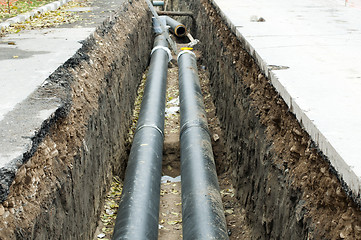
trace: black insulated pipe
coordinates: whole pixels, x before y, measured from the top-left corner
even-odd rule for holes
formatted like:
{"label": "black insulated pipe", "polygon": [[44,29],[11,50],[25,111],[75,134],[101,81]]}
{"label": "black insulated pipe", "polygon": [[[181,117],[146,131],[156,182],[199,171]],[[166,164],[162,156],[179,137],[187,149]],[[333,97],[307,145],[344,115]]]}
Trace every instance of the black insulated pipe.
{"label": "black insulated pipe", "polygon": [[181,146],[181,162],[182,206],[183,239],[187,240],[202,239],[228,239],[226,224],[214,160],[204,105],[198,75],[196,60],[194,53],[186,50],[181,52],[178,56],[179,76],[180,105],[181,121],[181,132],[180,136]]}
{"label": "black insulated pipe", "polygon": [[157,239],[158,235],[159,206],[163,143],[165,101],[166,85],[168,62],[171,56],[168,48],[166,38],[162,35],[156,36],[154,47],[152,52],[149,70],[138,122],[127,166],[122,195],[120,201],[112,240],[126,239],[139,240],[150,239]]}
{"label": "black insulated pipe", "polygon": [[182,37],[186,35],[187,30],[185,26],[181,23],[168,16],[166,16],[166,24],[170,26],[171,31],[178,37]]}

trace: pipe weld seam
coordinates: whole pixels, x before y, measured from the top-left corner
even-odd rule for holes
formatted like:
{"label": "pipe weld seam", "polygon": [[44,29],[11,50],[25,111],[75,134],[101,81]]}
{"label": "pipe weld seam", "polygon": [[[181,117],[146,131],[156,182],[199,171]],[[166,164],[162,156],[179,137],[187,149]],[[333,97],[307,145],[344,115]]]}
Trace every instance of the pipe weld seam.
{"label": "pipe weld seam", "polygon": [[196,127],[204,129],[208,134],[210,136],[211,136],[210,132],[206,123],[198,122],[188,122],[184,124],[183,124],[180,130],[180,138],[184,132],[190,128],[192,128]]}
{"label": "pipe weld seam", "polygon": [[167,47],[161,46],[157,46],[153,48],[151,52],[151,56],[156,50],[161,49],[162,49],[167,52],[169,60],[168,61],[169,63],[172,59],[172,55],[170,49]]}
{"label": "pipe weld seam", "polygon": [[177,57],[177,63],[179,60],[180,56],[186,53],[188,53],[192,55],[196,58],[196,54],[193,52],[189,50],[184,50],[180,52]]}
{"label": "pipe weld seam", "polygon": [[156,129],[161,135],[164,139],[164,134],[163,132],[158,126],[150,124],[144,124],[136,128],[135,134],[134,135],[140,130],[143,128],[148,127]]}

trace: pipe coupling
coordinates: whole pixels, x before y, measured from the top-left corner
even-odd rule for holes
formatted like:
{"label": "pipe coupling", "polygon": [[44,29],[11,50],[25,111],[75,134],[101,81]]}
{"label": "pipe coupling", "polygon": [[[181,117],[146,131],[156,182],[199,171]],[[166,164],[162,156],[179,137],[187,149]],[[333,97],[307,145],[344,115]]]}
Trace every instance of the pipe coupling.
{"label": "pipe coupling", "polygon": [[196,54],[193,52],[189,50],[184,50],[180,52],[177,57],[177,63],[179,61],[179,57],[184,54],[187,53],[191,54],[192,55],[196,58]]}
{"label": "pipe coupling", "polygon": [[148,127],[152,128],[156,130],[160,133],[163,138],[164,138],[164,134],[162,130],[157,126],[153,124],[144,124],[136,128],[135,134],[136,133],[143,128]]}
{"label": "pipe coupling", "polygon": [[170,49],[167,47],[161,46],[157,46],[153,48],[151,52],[151,56],[156,50],[161,49],[162,49],[167,52],[169,60],[167,61],[169,62],[171,61],[173,57],[172,56]]}
{"label": "pipe coupling", "polygon": [[190,128],[197,127],[195,128],[200,128],[204,130],[208,133],[209,136],[211,136],[207,123],[207,122],[196,120],[192,120],[183,124],[180,129],[180,137],[182,136],[184,132]]}

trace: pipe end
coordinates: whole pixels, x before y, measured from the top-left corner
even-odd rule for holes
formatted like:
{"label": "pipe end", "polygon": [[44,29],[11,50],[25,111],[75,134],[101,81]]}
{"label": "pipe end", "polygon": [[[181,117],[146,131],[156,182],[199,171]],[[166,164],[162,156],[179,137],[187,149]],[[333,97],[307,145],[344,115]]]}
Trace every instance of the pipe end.
{"label": "pipe end", "polygon": [[186,35],[187,31],[186,27],[183,25],[179,25],[175,28],[174,32],[177,37],[182,37]]}

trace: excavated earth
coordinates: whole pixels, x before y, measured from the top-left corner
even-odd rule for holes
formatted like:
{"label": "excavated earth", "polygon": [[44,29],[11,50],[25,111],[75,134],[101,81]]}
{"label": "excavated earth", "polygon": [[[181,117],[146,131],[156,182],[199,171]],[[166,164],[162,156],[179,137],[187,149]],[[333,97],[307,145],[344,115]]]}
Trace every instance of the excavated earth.
{"label": "excavated earth", "polygon": [[[240,41],[219,15],[216,7],[209,0],[189,1],[168,0],[166,4],[166,10],[193,11],[193,18],[187,17],[178,18],[191,29],[193,35],[201,42],[196,46],[202,88],[212,139],[213,148],[230,239],[361,239],[361,210],[348,195],[325,156],[318,149],[272,86]],[[27,161],[19,169],[12,184],[7,198],[0,206],[0,239],[93,239],[102,209],[109,210],[104,204],[108,191],[119,199],[119,195],[115,190],[120,188],[130,147],[133,112],[138,87],[148,63],[152,42],[151,16],[143,0],[126,1],[111,21],[106,21],[84,42],[83,47],[48,79],[47,84],[34,93],[36,97],[57,95],[65,103],[42,128],[34,142],[33,152],[29,153]],[[162,186],[159,238],[181,239],[179,183],[165,182]],[[167,119],[163,174],[174,177],[179,175],[178,115]],[[170,81],[167,88],[176,85],[176,67],[169,68]],[[177,97],[177,90],[173,89],[167,98],[168,102]],[[116,174],[118,180],[111,187],[111,181]],[[167,229],[173,229],[171,235],[167,235]]]}

